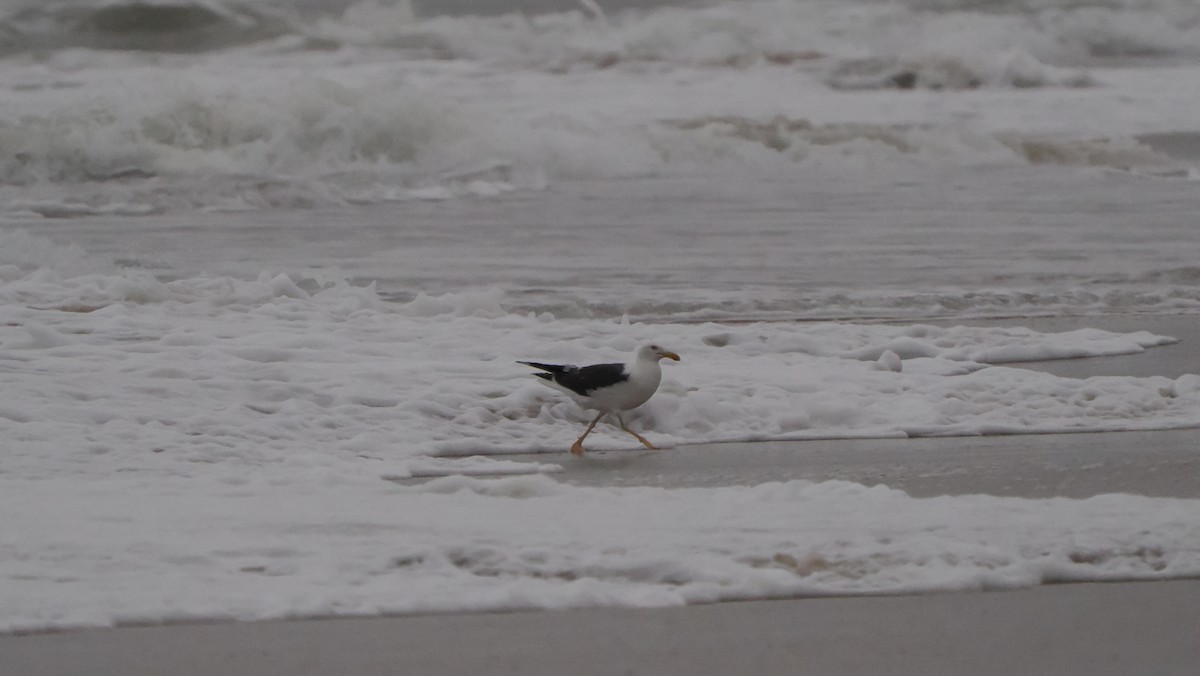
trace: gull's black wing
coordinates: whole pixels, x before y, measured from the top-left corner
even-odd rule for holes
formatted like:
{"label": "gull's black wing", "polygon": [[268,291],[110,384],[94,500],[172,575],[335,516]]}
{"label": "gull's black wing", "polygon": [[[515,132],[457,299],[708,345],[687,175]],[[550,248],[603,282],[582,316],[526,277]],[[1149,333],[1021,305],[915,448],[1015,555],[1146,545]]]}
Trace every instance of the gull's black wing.
{"label": "gull's black wing", "polygon": [[547,372],[534,375],[553,382],[571,391],[583,396],[587,396],[596,390],[611,386],[628,380],[629,376],[624,363],[609,363],[578,367],[571,365],[557,365],[523,361],[519,362]]}

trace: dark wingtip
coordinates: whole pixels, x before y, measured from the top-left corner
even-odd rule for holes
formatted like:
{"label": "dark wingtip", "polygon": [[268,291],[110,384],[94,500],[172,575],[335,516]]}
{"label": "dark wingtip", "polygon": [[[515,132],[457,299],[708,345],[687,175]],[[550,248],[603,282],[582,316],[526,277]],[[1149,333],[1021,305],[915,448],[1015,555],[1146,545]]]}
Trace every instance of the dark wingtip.
{"label": "dark wingtip", "polygon": [[545,371],[556,372],[562,370],[561,366],[536,362],[518,360],[517,363],[529,366],[533,368]]}

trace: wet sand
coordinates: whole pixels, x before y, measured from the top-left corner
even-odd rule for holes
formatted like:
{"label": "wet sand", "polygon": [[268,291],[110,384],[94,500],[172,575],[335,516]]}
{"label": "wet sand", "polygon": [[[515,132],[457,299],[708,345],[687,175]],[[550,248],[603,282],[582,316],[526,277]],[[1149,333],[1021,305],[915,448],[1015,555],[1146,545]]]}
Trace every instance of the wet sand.
{"label": "wet sand", "polygon": [[[1192,675],[1200,672],[1200,579],[1162,582],[1060,585],[1013,591],[882,597],[824,598],[734,603],[666,609],[611,609],[135,627],[0,637],[0,674],[6,676],[88,674],[92,676],[189,675],[452,674],[536,675],[541,674],[917,674]],[[536,455],[527,459],[562,463],[561,480],[582,484],[683,486],[747,484],[786,479],[843,480],[893,486],[917,496],[976,493],[1030,497],[1078,497],[1115,492],[1200,499],[1200,433],[1196,429],[1147,432],[912,439],[846,440],[692,446],[657,452],[596,453],[582,459]],[[1137,355],[1022,365],[1072,377],[1099,375],[1175,376],[1200,371],[1200,317],[1188,316],[1003,320],[1047,331],[1089,326],[1127,331],[1144,329],[1181,338],[1180,343]]]}
{"label": "wet sand", "polygon": [[1194,676],[1200,663],[1200,580],[1154,583],[1061,585],[1021,591],[864,598],[838,598],[734,603],[655,610],[607,609],[202,625],[145,627],[0,638],[0,672],[8,676],[204,676],[376,676],[406,674],[426,676],[585,676],[606,674],[721,676],[748,674],[1036,676]]}
{"label": "wet sand", "polygon": [[[554,458],[564,471],[554,475],[556,479],[577,485],[658,486],[664,487],[750,485],[771,481],[801,479],[813,481],[842,480],[870,485],[883,484],[917,496],[981,494],[1035,498],[1060,496],[1080,499],[1103,493],[1128,493],[1158,497],[1200,498],[1200,429],[1143,432],[896,439],[838,440],[722,444],[682,447],[660,451],[591,452],[583,458]],[[512,459],[547,462],[546,455],[529,455]]]}

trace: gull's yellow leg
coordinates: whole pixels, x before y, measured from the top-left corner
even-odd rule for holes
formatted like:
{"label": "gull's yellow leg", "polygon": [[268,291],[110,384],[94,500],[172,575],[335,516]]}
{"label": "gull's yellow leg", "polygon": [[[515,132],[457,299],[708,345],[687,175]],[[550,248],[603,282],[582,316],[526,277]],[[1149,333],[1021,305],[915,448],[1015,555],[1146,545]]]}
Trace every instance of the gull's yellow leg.
{"label": "gull's yellow leg", "polygon": [[571,453],[577,456],[582,456],[585,450],[581,444],[584,440],[600,420],[605,414],[602,410],[590,424],[585,431],[574,443],[570,449]]}
{"label": "gull's yellow leg", "polygon": [[653,450],[658,450],[655,446],[642,436],[636,432],[628,428],[624,422],[622,417],[618,414],[617,416],[621,429],[635,437],[647,448]]}

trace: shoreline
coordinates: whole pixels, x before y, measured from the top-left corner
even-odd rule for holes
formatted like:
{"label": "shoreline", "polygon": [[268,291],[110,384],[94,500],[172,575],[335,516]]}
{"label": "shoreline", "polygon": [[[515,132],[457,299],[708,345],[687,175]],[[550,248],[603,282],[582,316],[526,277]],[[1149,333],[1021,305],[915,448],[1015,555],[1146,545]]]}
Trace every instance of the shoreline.
{"label": "shoreline", "polygon": [[[583,459],[551,453],[497,455],[500,460],[559,464],[564,470],[553,475],[558,480],[581,485],[714,486],[736,484],[743,485],[783,479],[842,480],[870,485],[882,483],[920,497],[982,493],[1030,498],[1061,496],[1079,498],[1110,492],[1130,492],[1159,497],[1200,498],[1200,443],[1194,427],[1147,430],[1079,431],[959,436],[869,437],[697,444],[659,451],[592,451]],[[1031,318],[1025,322],[994,319],[962,320],[955,325],[1021,326],[1044,332],[1094,328],[1124,333],[1142,330],[1174,337],[1178,342],[1124,355],[1007,363],[996,366],[1036,370],[1067,378],[1122,376],[1175,378],[1200,371],[1200,314]]]}
{"label": "shoreline", "polygon": [[[1128,493],[1157,497],[1200,499],[1200,454],[1195,427],[1168,430],[1000,435],[982,436],[838,439],[774,442],[744,442],[682,446],[662,451],[597,451],[580,459],[541,454],[504,456],[504,460],[558,464],[564,469],[551,475],[558,481],[584,486],[710,487],[728,485],[751,485],[780,480],[845,481],[867,485],[885,485],[919,498],[976,494],[1035,499],[1058,497],[1081,499],[1103,494]],[[422,483],[429,478],[414,478],[403,483]]]}
{"label": "shoreline", "polygon": [[[1152,663],[1156,674],[1191,674],[1200,663],[1200,646],[1189,623],[1200,600],[1200,579],[1045,584],[1013,590],[814,597],[702,604],[673,608],[599,608],[240,621],[211,620],[95,628],[70,628],[0,634],[0,674],[49,676],[87,672],[99,676],[214,673],[303,676],[328,673],[383,674],[406,668],[419,673],[559,674],[566,670],[585,674],[619,673],[652,665],[662,675],[733,673],[758,659],[760,673],[1056,673],[1064,676],[1137,673]],[[1060,496],[1078,498],[1113,492],[1200,499],[1200,458],[1194,429],[1143,432],[867,439],[703,445],[656,452],[596,452],[579,461],[570,457],[555,479],[576,484],[691,486],[744,485],[784,479],[841,480],[865,484],[882,483],[920,497],[982,493],[1030,498]],[[1043,320],[1050,324],[1143,330],[1174,336],[1180,342],[1130,355],[1031,363],[1050,373],[1073,369],[1087,377],[1123,371],[1159,375],[1200,363],[1200,325],[1194,315],[1065,318]],[[629,662],[608,663],[595,651],[620,641]],[[554,455],[532,454],[528,459],[544,463]]]}

